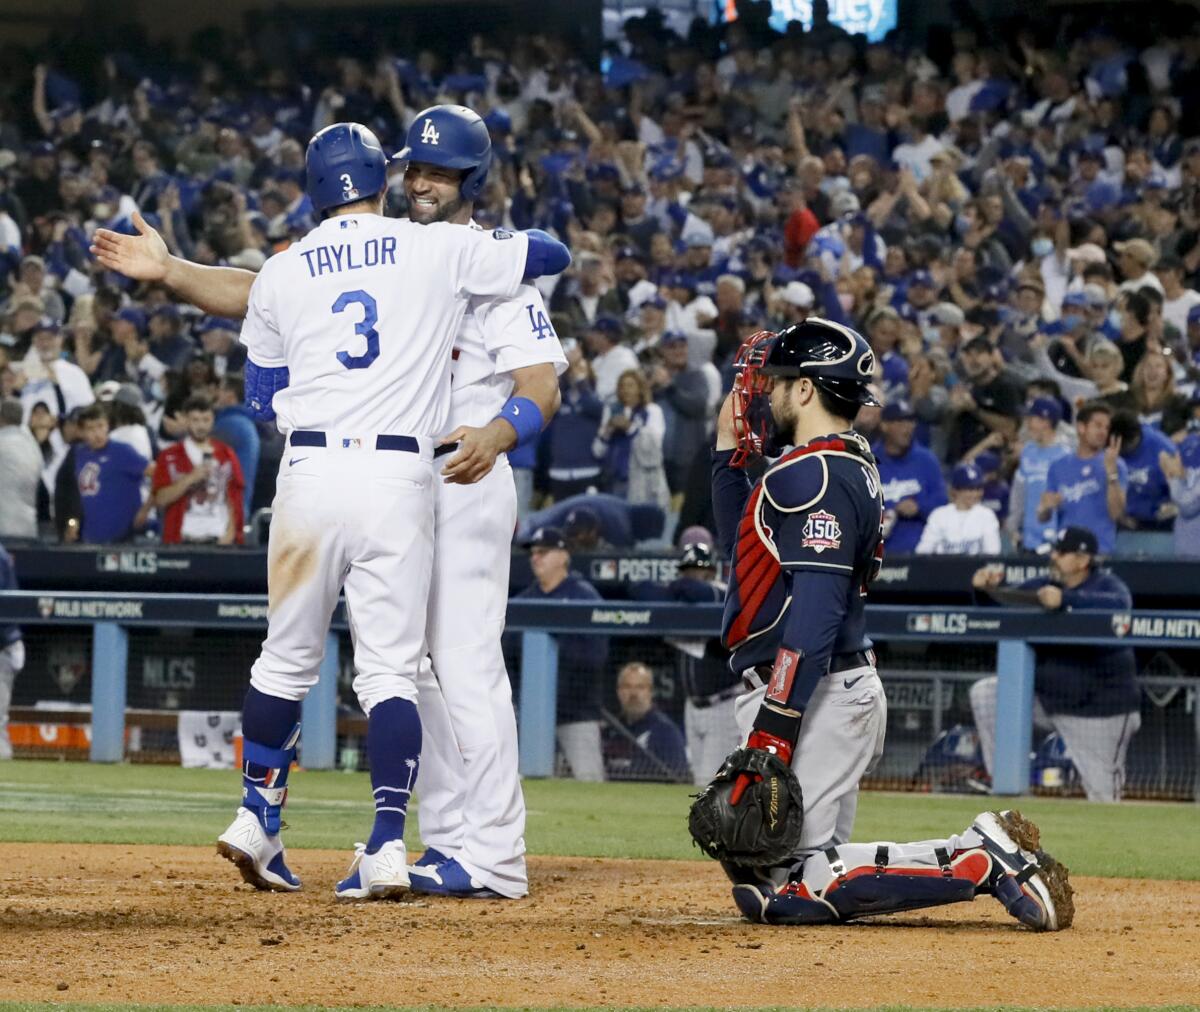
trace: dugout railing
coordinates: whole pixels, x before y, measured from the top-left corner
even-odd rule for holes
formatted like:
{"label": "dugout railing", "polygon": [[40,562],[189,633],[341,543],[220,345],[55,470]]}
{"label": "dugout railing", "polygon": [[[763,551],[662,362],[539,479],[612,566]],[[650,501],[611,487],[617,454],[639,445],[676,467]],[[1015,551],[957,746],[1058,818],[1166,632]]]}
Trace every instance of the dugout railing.
{"label": "dugout railing", "polygon": [[[1048,613],[1038,610],[999,608],[950,608],[877,605],[867,607],[870,634],[889,648],[916,647],[935,659],[931,668],[892,664],[887,650],[879,668],[889,691],[907,682],[929,687],[932,722],[922,733],[943,731],[944,698],[990,670],[999,675],[993,788],[996,794],[1019,795],[1029,790],[1034,696],[1034,644],[1122,645],[1157,649],[1190,659],[1200,643],[1200,612],[1153,611]],[[125,758],[131,630],[193,635],[209,629],[218,639],[233,631],[248,641],[266,627],[266,597],[190,594],[54,593],[0,591],[0,624],[11,622],[33,628],[52,627],[54,638],[90,629],[88,711],[90,726],[89,758],[113,763]],[[662,604],[533,602],[512,600],[508,611],[508,633],[519,637],[517,704],[522,774],[535,777],[554,775],[556,754],[555,717],[559,667],[555,634],[605,635],[624,639],[714,636],[720,628],[720,606]],[[340,636],[347,630],[341,606],[332,623],[319,682],[304,703],[301,760],[309,768],[334,768],[338,761]],[[1163,756],[1160,766],[1175,778],[1173,791],[1163,796],[1184,796],[1177,783],[1182,775],[1193,785],[1186,795],[1200,797],[1196,771],[1200,724],[1195,668],[1188,664],[1171,672],[1141,677],[1142,691],[1182,695],[1179,708],[1191,715],[1190,749]],[[230,660],[230,685],[243,686],[248,673],[244,652]],[[973,670],[965,670],[952,659],[974,653]],[[137,710],[136,719],[155,725],[154,712]],[[892,755],[902,753],[902,735],[897,743]],[[894,776],[886,786],[903,786]]]}

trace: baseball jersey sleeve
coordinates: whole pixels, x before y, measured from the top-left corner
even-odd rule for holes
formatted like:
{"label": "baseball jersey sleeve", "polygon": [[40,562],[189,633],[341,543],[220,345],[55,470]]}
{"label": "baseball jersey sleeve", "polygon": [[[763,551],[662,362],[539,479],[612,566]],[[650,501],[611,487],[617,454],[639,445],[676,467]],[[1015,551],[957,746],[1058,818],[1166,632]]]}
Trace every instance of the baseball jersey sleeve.
{"label": "baseball jersey sleeve", "polygon": [[528,238],[522,233],[499,229],[489,231],[466,228],[445,223],[439,223],[425,228],[443,228],[456,244],[457,257],[452,260],[453,266],[452,287],[462,295],[510,297],[515,295],[523,280],[528,252]]}
{"label": "baseball jersey sleeve", "polygon": [[764,520],[774,527],[780,565],[783,569],[850,573],[854,572],[858,545],[859,511],[851,490],[830,471],[820,456],[800,458],[785,470],[770,473],[764,481],[767,504],[764,510]]}
{"label": "baseball jersey sleeve", "polygon": [[248,358],[257,365],[268,368],[279,368],[287,365],[282,335],[270,306],[272,281],[275,271],[271,270],[270,260],[256,278],[251,288],[246,316],[244,320],[239,340],[248,349]]}
{"label": "baseball jersey sleeve", "polygon": [[551,363],[559,376],[566,371],[567,363],[557,335],[549,319],[549,315],[540,292],[533,285],[523,284],[513,298],[482,300],[473,305],[473,311],[484,338],[485,345],[494,362],[496,373],[509,373],[516,369]]}

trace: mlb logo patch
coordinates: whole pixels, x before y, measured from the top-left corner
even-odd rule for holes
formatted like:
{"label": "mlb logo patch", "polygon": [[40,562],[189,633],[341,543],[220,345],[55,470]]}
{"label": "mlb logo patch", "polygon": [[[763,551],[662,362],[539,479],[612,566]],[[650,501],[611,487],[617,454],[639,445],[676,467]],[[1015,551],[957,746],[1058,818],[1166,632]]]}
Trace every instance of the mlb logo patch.
{"label": "mlb logo patch", "polygon": [[342,438],[342,449],[348,449],[357,450],[362,448],[362,438]]}
{"label": "mlb logo patch", "polygon": [[1132,624],[1132,616],[1127,613],[1120,613],[1112,615],[1111,625],[1114,635],[1120,638],[1126,636],[1130,631]]}
{"label": "mlb logo patch", "polygon": [[803,536],[802,547],[812,548],[818,555],[827,549],[836,549],[840,547],[842,534],[839,522],[835,516],[825,511],[819,510],[809,514],[802,532]]}
{"label": "mlb logo patch", "polygon": [[54,599],[50,597],[40,597],[38,600],[38,610],[42,618],[48,618],[53,614],[55,603]]}

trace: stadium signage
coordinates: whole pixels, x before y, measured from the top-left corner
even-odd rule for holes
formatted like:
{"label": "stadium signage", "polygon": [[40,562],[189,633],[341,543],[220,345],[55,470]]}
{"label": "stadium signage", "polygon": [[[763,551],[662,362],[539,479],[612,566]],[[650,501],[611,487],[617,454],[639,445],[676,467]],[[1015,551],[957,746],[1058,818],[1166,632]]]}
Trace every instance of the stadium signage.
{"label": "stadium signage", "polygon": [[1130,634],[1140,637],[1187,640],[1200,639],[1200,620],[1193,618],[1173,618],[1158,616],[1131,616],[1127,614],[1113,615],[1113,632],[1120,637]]}
{"label": "stadium signage", "polygon": [[591,563],[591,576],[594,581],[629,581],[633,582],[650,581],[662,583],[669,583],[678,577],[678,558],[627,557],[593,559]]}
{"label": "stadium signage", "polygon": [[140,599],[120,600],[95,600],[40,597],[38,603],[39,614],[44,618],[61,618],[106,620],[123,619],[142,619],[144,601]]}
{"label": "stadium signage", "polygon": [[192,560],[186,556],[161,556],[155,551],[128,551],[100,552],[96,555],[97,570],[102,573],[111,574],[155,575],[161,571],[171,570],[180,571],[190,569]]}
{"label": "stadium signage", "polygon": [[592,624],[604,624],[630,626],[641,626],[650,624],[652,614],[651,610],[605,609],[592,609],[591,618]]}

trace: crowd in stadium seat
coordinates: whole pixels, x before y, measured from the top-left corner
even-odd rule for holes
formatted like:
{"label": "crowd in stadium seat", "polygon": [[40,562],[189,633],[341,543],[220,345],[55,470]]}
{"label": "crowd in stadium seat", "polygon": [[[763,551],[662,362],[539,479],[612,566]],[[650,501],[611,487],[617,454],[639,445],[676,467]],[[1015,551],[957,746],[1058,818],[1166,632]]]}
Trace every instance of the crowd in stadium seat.
{"label": "crowd in stadium seat", "polygon": [[[148,465],[181,440],[193,469],[214,469],[187,434],[189,407],[206,402],[217,410],[210,451],[228,474],[183,490],[249,517],[270,502],[281,437],[242,412],[238,322],[202,316],[158,285],[138,285],[99,269],[87,250],[95,226],[129,230],[138,208],[179,256],[252,269],[315,224],[304,186],[304,147],[311,133],[336,120],[365,121],[393,151],[418,110],[434,102],[464,102],[485,116],[497,156],[474,219],[484,227],[548,228],[568,241],[575,260],[567,275],[543,283],[553,325],[569,353],[562,408],[536,448],[516,458],[524,511],[594,491],[662,514],[664,541],[690,524],[709,525],[707,444],[736,350],[746,336],[818,315],[862,330],[876,349],[882,410],[864,410],[858,424],[875,442],[883,471],[890,551],[992,551],[995,541],[979,510],[995,514],[1006,548],[1034,551],[1065,521],[1093,527],[1105,550],[1200,555],[1200,33],[1194,22],[1107,27],[1071,15],[1001,33],[981,24],[919,41],[868,44],[827,23],[781,35],[751,18],[674,35],[653,15],[633,20],[597,70],[558,37],[475,38],[451,61],[426,51],[311,55],[299,24],[233,37],[211,33],[185,57],[72,48],[9,52],[0,65],[0,459],[0,535],[92,540],[141,537],[237,543],[216,519],[168,520],[161,485],[145,477],[134,515],[86,523],[100,470],[83,433],[99,400],[114,441]],[[399,166],[389,185],[389,212],[404,213]],[[922,538],[932,512],[942,506],[937,537]]]}

